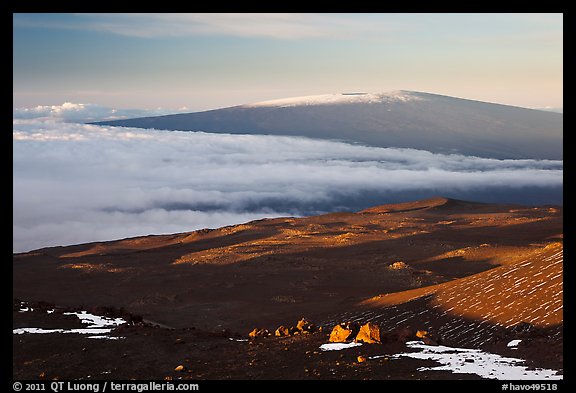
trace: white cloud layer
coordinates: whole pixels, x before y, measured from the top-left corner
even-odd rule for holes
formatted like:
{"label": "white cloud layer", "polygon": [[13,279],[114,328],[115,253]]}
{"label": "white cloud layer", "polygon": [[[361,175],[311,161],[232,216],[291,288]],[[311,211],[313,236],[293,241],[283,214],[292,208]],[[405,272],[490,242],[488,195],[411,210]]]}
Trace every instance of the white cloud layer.
{"label": "white cloud layer", "polygon": [[501,160],[438,154],[418,150],[378,148],[302,138],[250,135],[212,134],[197,132],[155,131],[24,119],[13,121],[13,249],[17,252],[53,245],[62,245],[150,234],[171,233],[234,224],[265,217],[307,214],[327,211],[356,209],[389,202],[441,195],[475,200],[532,201],[527,197],[533,193],[538,202],[561,201],[563,161]]}
{"label": "white cloud layer", "polygon": [[181,108],[177,111],[160,108],[154,109],[117,109],[94,104],[87,104],[66,102],[61,105],[42,106],[38,106],[31,108],[17,108],[13,110],[13,119],[28,119],[49,120],[49,119],[66,122],[86,122],[121,119],[138,117],[155,116],[167,114],[171,114],[186,110],[188,108]]}

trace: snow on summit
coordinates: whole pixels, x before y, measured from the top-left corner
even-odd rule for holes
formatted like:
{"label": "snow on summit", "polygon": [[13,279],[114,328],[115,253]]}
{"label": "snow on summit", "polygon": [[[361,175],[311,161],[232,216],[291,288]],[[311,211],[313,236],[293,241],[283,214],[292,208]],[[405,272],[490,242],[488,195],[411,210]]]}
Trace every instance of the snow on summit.
{"label": "snow on summit", "polygon": [[346,104],[373,104],[393,102],[401,102],[418,101],[423,99],[422,95],[409,91],[399,90],[390,92],[382,93],[348,92],[335,94],[328,94],[305,96],[277,99],[242,105],[243,108],[272,107],[285,107],[306,106],[323,105]]}

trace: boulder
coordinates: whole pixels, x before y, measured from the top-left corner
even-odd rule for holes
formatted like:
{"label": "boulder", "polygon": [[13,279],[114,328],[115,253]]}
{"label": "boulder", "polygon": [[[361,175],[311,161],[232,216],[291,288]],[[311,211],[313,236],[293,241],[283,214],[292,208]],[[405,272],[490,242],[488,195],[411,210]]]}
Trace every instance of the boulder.
{"label": "boulder", "polygon": [[299,331],[304,333],[305,332],[312,333],[315,329],[315,325],[313,324],[309,321],[304,318],[303,318],[297,323],[296,327]]}
{"label": "boulder", "polygon": [[440,337],[438,337],[425,330],[417,330],[415,336],[421,340],[424,344],[429,345],[438,346],[441,342],[441,341]]}
{"label": "boulder", "polygon": [[353,329],[352,329],[341,324],[337,324],[333,329],[330,335],[329,341],[332,342],[345,342],[352,339],[354,335]]}
{"label": "boulder", "polygon": [[249,337],[255,338],[256,337],[265,337],[270,335],[270,333],[267,329],[263,329],[255,328],[249,333]]}
{"label": "boulder", "polygon": [[285,336],[289,336],[290,334],[289,328],[286,327],[282,325],[278,327],[275,332],[275,336],[280,337]]}
{"label": "boulder", "polygon": [[405,262],[401,261],[397,261],[389,265],[389,269],[394,270],[400,270],[407,269],[408,267],[408,266]]}
{"label": "boulder", "polygon": [[381,343],[380,333],[380,329],[378,325],[369,322],[361,326],[356,337],[355,342],[362,342],[370,344]]}

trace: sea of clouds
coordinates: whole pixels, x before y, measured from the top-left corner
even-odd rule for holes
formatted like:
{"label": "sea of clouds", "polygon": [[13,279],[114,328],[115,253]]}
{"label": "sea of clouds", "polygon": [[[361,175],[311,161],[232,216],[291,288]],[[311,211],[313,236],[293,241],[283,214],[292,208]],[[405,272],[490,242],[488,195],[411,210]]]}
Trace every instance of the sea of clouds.
{"label": "sea of clouds", "polygon": [[60,106],[13,110],[13,250],[19,252],[43,247],[114,239],[142,235],[182,232],[209,227],[214,228],[266,217],[307,215],[333,211],[358,210],[380,204],[425,198],[439,195],[477,201],[534,204],[562,204],[563,162],[548,160],[501,160],[455,155],[434,154],[423,150],[372,147],[305,138],[253,135],[235,135],[153,130],[89,125],[80,122],[131,116],[157,115],[155,111],[118,111],[99,106],[68,103]]}
{"label": "sea of clouds", "polygon": [[157,116],[176,113],[186,111],[188,108],[181,108],[177,110],[173,110],[160,108],[154,109],[118,109],[95,104],[87,104],[66,102],[61,105],[42,105],[30,108],[15,108],[13,111],[13,119],[21,119],[52,120],[62,122],[75,122],[82,123],[94,121],[113,120],[129,118],[152,116]]}

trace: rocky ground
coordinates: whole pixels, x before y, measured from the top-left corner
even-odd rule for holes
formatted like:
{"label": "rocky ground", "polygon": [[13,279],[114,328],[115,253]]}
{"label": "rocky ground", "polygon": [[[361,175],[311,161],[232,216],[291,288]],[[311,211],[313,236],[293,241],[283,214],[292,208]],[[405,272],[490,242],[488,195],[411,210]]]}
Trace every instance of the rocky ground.
{"label": "rocky ground", "polygon": [[[115,330],[112,337],[124,337],[118,340],[91,339],[79,334],[33,334],[13,335],[13,379],[153,379],[157,380],[172,379],[297,379],[455,379],[451,372],[416,372],[417,367],[434,366],[435,362],[405,358],[399,359],[390,359],[391,355],[407,350],[403,341],[394,339],[384,344],[365,345],[338,351],[322,351],[319,346],[329,342],[329,333],[320,332],[282,337],[259,337],[249,339],[247,334],[225,332],[208,332],[192,328],[182,329],[168,329],[139,322],[122,326]],[[72,317],[62,316],[63,309],[48,315],[36,306],[35,312],[14,312],[15,326],[28,325],[50,327],[78,327],[82,326]],[[357,356],[376,356],[390,355],[360,363]],[[458,375],[457,379],[480,379],[472,375]],[[182,371],[175,371],[178,366],[183,366]]]}
{"label": "rocky ground", "polygon": [[[433,360],[393,356],[411,350],[406,345],[420,330],[429,332],[440,343],[456,347],[478,348],[502,355],[525,359],[529,367],[563,370],[562,299],[562,209],[558,207],[532,207],[480,204],[438,198],[430,200],[381,206],[358,213],[331,214],[316,217],[263,220],[220,229],[44,249],[14,255],[13,328],[71,329],[87,326],[69,312],[83,310],[110,317],[123,317],[128,323],[113,329],[109,336],[122,339],[89,338],[84,334],[53,333],[37,334],[13,334],[13,378],[18,379],[187,379],[479,379],[479,375],[417,369],[439,365]],[[348,321],[379,324],[384,337],[381,344],[368,344],[339,351],[320,351],[335,324]],[[280,325],[292,326],[304,315],[324,331],[280,337],[247,337],[252,328],[263,328],[273,331]],[[522,340],[516,348],[508,348],[509,341]]]}
{"label": "rocky ground", "polygon": [[[17,380],[28,379],[40,379],[127,380],[132,379],[183,380],[273,380],[277,379],[312,380],[375,380],[482,379],[476,374],[454,374],[449,371],[418,371],[419,367],[437,367],[437,362],[404,357],[394,358],[395,353],[410,352],[404,342],[421,338],[419,332],[404,328],[381,335],[379,343],[367,344],[338,351],[324,351],[319,346],[330,342],[330,334],[326,330],[281,337],[272,336],[251,338],[246,334],[227,331],[209,332],[193,328],[171,329],[155,326],[121,310],[98,308],[92,311],[112,317],[121,317],[128,322],[113,330],[109,337],[120,339],[90,339],[87,334],[18,334],[13,336],[13,378]],[[55,307],[49,304],[25,303],[18,301],[14,304],[14,327],[31,326],[47,328],[73,329],[83,327],[77,318],[64,314],[74,310]],[[537,366],[562,367],[562,362],[557,356],[562,346],[558,343],[551,345],[546,336],[525,332],[516,336],[528,343],[515,350],[506,346],[508,339],[490,344],[490,350],[503,356],[536,358],[530,354],[538,353],[539,362],[529,361],[525,364],[532,368]],[[56,310],[50,314],[46,310]]]}

